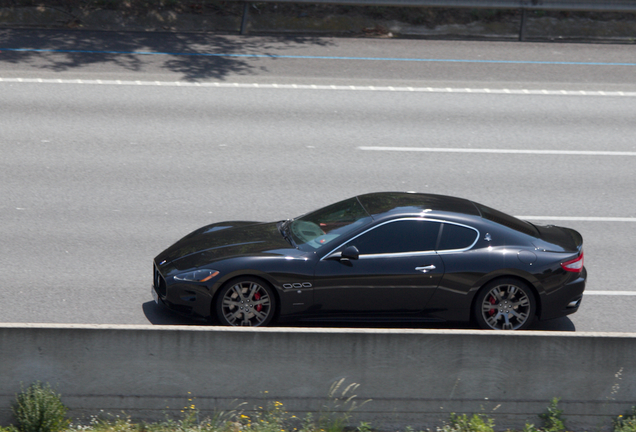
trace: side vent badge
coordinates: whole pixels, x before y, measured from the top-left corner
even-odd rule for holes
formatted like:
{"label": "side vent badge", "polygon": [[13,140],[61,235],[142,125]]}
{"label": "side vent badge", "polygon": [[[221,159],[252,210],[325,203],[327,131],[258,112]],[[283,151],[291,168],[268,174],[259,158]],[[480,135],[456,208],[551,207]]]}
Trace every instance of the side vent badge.
{"label": "side vent badge", "polygon": [[308,288],[312,288],[312,284],[308,282],[303,282],[303,283],[283,284],[283,288],[288,289]]}

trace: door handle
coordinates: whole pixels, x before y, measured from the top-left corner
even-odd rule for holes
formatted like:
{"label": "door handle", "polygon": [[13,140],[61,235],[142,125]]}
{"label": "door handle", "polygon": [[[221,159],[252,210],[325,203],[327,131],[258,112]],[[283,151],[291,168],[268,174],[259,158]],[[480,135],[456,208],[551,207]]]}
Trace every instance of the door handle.
{"label": "door handle", "polygon": [[436,266],[434,265],[427,265],[429,266],[417,267],[415,269],[416,271],[420,271],[424,273],[429,272],[427,271],[436,269]]}

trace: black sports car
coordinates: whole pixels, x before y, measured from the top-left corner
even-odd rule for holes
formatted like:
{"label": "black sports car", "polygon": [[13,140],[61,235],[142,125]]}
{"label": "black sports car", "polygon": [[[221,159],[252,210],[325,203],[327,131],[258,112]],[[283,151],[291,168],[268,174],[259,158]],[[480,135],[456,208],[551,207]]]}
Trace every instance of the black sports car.
{"label": "black sports car", "polygon": [[580,305],[587,275],[583,263],[582,236],[575,230],[551,225],[543,226],[531,224],[469,200],[440,195],[407,193],[372,193],[351,198],[293,219],[268,223],[239,221],[215,223],[192,232],[158,255],[154,260],[153,295],[157,302],[194,317],[218,320],[223,325],[264,326],[274,320],[369,321],[474,321],[484,329],[525,329],[537,318],[542,320],[560,317],[576,312]]}

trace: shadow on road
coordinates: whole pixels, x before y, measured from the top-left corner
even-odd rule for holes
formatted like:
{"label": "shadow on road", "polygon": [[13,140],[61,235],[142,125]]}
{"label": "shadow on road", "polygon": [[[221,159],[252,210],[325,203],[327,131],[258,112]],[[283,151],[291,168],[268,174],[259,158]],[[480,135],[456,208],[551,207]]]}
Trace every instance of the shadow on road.
{"label": "shadow on road", "polygon": [[567,317],[559,318],[535,323],[529,330],[550,331],[568,331],[572,332],[576,331],[574,323]]}
{"label": "shadow on road", "polygon": [[251,75],[255,71],[265,70],[248,57],[217,56],[221,54],[248,55],[252,54],[267,55],[275,49],[277,54],[304,44],[319,45],[329,45],[328,40],[310,36],[235,37],[224,35],[197,33],[109,32],[63,30],[2,29],[0,33],[0,63],[22,64],[36,68],[59,72],[79,69],[92,65],[109,64],[131,71],[142,71],[151,60],[157,65],[157,59],[161,56],[160,69],[182,74],[181,80],[194,82],[205,79],[222,79],[229,74]]}
{"label": "shadow on road", "polygon": [[[297,322],[295,323],[274,324],[273,327],[312,328],[376,328],[407,329],[475,329],[477,328],[469,323],[362,323],[340,322]],[[145,316],[151,324],[158,325],[182,325],[186,326],[199,325],[210,325],[209,323],[197,321],[188,318],[177,314],[162,306],[151,301],[143,304],[142,306]],[[528,330],[549,331],[576,331],[575,326],[569,318],[565,317],[536,323]]]}
{"label": "shadow on road", "polygon": [[175,313],[164,307],[159,305],[152,301],[150,301],[142,304],[142,309],[144,314],[150,323],[154,325],[204,325],[207,323],[198,322]]}

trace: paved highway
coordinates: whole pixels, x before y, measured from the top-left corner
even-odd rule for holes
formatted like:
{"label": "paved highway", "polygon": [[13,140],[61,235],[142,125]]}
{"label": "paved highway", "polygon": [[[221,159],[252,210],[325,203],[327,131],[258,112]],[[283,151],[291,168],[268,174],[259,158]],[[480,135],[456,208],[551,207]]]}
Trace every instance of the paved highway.
{"label": "paved highway", "polygon": [[571,317],[539,324],[536,329],[631,332],[636,328],[633,242],[636,238],[636,121],[636,55],[632,45],[548,44],[299,37],[247,37],[216,35],[1,30],[0,41],[0,321],[48,323],[184,323],[188,321],[157,309],[150,301],[151,259],[175,240],[199,226],[222,219],[277,220],[295,216],[339,199],[376,190],[411,190],[462,196],[539,223],[557,223],[575,228],[584,235],[589,287],[580,311]]}

